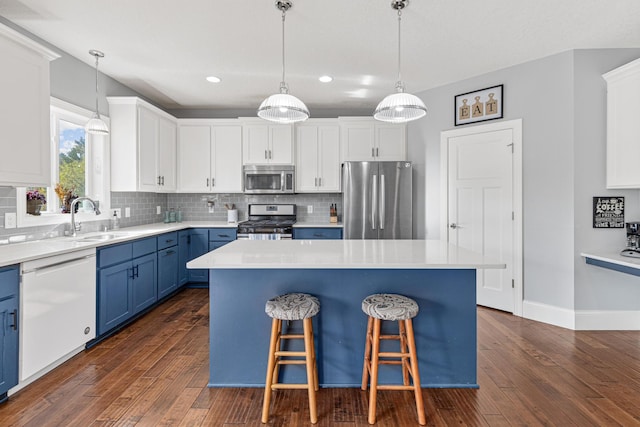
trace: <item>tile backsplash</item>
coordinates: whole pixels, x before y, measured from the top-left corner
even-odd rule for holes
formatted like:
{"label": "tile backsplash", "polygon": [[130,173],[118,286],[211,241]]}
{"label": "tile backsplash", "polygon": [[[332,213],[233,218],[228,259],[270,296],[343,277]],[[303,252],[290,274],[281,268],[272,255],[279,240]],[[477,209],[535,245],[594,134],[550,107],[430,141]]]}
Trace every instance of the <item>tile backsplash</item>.
{"label": "tile backsplash", "polygon": [[[238,221],[247,220],[248,204],[267,203],[296,204],[298,221],[322,224],[329,224],[329,210],[331,204],[337,204],[339,219],[342,219],[342,195],[333,193],[329,194],[260,195],[228,194],[160,194],[144,192],[111,192],[111,208],[121,208],[120,227],[127,227],[164,221],[164,212],[171,208],[182,211],[183,221],[227,221],[227,215],[225,204],[229,206],[234,205],[238,211]],[[63,235],[69,224],[48,225],[8,229],[4,229],[4,215],[9,212],[16,212],[16,189],[11,187],[0,187],[0,242],[12,236],[24,235],[28,241]],[[108,224],[108,220],[100,221],[86,222],[83,232],[98,231]],[[130,210],[130,217],[124,217],[127,206]],[[209,201],[213,201],[213,212],[209,211]],[[160,206],[161,214],[157,214],[157,206]],[[308,212],[310,206],[312,212]]]}

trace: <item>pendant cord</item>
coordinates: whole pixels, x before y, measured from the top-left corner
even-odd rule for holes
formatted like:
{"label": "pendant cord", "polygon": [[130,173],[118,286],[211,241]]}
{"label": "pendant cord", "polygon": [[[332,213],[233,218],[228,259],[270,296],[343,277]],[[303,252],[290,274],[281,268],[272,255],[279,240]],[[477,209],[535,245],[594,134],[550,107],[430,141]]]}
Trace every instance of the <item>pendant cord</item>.
{"label": "pendant cord", "polygon": [[285,17],[286,11],[282,9],[282,71],[281,90],[282,92],[282,88],[286,88],[285,77]]}
{"label": "pendant cord", "polygon": [[96,63],[95,62],[96,78],[96,82],[95,86],[96,90],[96,117],[99,118],[100,118],[100,114],[98,108],[98,95],[99,91],[98,82],[98,62],[99,58],[98,55],[95,55]]}
{"label": "pendant cord", "polygon": [[398,82],[401,82],[401,13],[402,15],[401,9],[398,9],[397,14],[398,12]]}

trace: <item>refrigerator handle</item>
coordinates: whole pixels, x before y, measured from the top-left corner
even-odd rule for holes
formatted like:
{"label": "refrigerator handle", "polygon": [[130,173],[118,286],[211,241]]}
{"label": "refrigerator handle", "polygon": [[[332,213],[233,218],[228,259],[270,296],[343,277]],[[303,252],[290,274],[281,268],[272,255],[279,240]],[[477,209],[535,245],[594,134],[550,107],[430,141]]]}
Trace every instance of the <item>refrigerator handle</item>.
{"label": "refrigerator handle", "polygon": [[380,196],[381,198],[379,206],[380,210],[380,224],[379,228],[384,230],[385,218],[385,175],[381,174],[380,177]]}
{"label": "refrigerator handle", "polygon": [[372,229],[376,230],[376,221],[378,202],[377,175],[373,175],[372,190],[372,200],[371,215]]}

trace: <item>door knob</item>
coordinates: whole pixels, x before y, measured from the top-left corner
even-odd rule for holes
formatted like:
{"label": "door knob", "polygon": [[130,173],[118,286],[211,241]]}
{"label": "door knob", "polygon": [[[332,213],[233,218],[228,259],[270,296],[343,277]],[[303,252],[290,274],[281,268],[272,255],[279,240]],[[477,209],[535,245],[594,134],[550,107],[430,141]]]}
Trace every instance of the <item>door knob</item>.
{"label": "door knob", "polygon": [[452,229],[454,229],[458,228],[458,225],[455,223],[451,223],[449,227]]}

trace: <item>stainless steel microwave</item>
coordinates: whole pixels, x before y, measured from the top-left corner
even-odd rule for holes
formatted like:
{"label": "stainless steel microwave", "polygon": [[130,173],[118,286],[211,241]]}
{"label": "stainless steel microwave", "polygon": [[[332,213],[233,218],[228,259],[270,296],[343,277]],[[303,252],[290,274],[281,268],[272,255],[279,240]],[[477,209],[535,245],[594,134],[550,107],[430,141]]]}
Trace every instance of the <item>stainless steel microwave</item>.
{"label": "stainless steel microwave", "polygon": [[247,194],[279,194],[294,193],[294,182],[295,174],[293,165],[244,165],[244,192]]}

